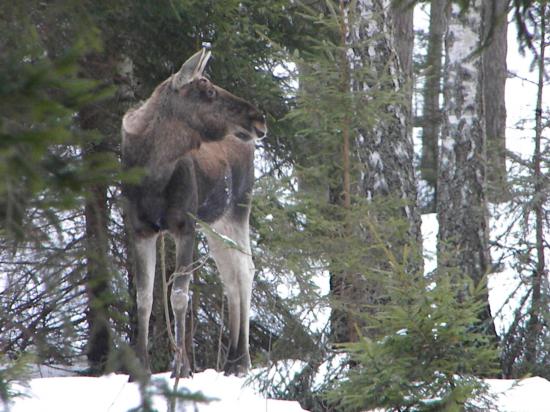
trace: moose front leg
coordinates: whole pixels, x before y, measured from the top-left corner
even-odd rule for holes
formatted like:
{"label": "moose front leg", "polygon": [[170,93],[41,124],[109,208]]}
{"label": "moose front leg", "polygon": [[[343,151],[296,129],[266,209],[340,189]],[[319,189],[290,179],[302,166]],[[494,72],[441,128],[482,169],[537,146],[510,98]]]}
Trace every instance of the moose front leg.
{"label": "moose front leg", "polygon": [[[185,319],[189,298],[189,285],[192,274],[192,260],[194,245],[194,231],[191,233],[179,234],[175,236],[176,250],[176,270],[173,275],[173,280],[171,294],[170,298],[174,317],[174,326],[177,351],[175,354],[172,377],[189,377],[191,372],[190,363],[187,354],[185,342]],[[180,358],[178,363],[178,350]]]}
{"label": "moose front leg", "polygon": [[[136,352],[146,376],[151,375],[148,352],[148,339],[149,321],[151,313],[153,297],[153,289],[156,259],[156,243],[157,235],[151,235],[153,236],[143,237],[136,236],[135,245],[135,255],[137,263],[136,282],[136,298],[138,322],[138,329],[136,347]],[[137,375],[132,378],[138,378]]]}

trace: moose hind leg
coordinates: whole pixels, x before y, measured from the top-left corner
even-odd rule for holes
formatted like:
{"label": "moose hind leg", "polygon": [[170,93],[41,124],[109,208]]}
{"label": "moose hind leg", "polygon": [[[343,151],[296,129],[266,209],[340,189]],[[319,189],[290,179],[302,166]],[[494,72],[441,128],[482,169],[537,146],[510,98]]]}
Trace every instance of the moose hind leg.
{"label": "moose hind leg", "polygon": [[153,298],[153,290],[156,260],[156,240],[157,236],[153,235],[145,238],[137,238],[135,242],[135,255],[137,263],[136,282],[136,296],[138,323],[138,329],[136,347],[137,355],[144,369],[145,375],[151,375],[148,352],[148,339],[149,321],[151,313]]}
{"label": "moose hind leg", "polygon": [[[235,220],[226,217],[213,224],[213,228],[218,234],[207,233],[207,238],[210,250],[220,274],[228,301],[230,337],[228,357],[224,367],[225,374],[245,375],[250,367],[249,342],[249,321],[251,294],[254,271],[250,251],[248,220],[243,221]],[[231,241],[224,238],[228,237]]]}
{"label": "moose hind leg", "polygon": [[189,298],[189,288],[192,272],[192,261],[194,241],[194,234],[182,234],[175,236],[176,250],[176,270],[173,276],[173,281],[170,299],[174,318],[174,326],[176,345],[180,355],[179,362],[177,351],[175,354],[172,377],[189,377],[191,373],[190,363],[187,354],[185,342],[185,320]]}

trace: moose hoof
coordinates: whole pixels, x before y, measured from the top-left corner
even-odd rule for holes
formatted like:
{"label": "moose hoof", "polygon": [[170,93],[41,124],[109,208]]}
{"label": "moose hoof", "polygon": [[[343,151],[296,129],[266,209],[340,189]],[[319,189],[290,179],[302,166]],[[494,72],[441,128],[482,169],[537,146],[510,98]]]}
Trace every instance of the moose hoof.
{"label": "moose hoof", "polygon": [[187,378],[192,377],[192,373],[188,362],[182,362],[178,371],[177,363],[174,360],[174,364],[171,375],[171,378]]}
{"label": "moose hoof", "polygon": [[182,369],[179,374],[178,374],[176,370],[172,370],[171,377],[172,378],[177,378],[175,377],[184,378],[191,378],[192,376],[192,372],[188,370],[186,371],[185,371]]}
{"label": "moose hoof", "polygon": [[239,364],[238,362],[227,362],[224,368],[224,375],[228,376],[230,375],[234,375],[238,377],[242,377],[247,375],[249,369],[248,365]]}
{"label": "moose hoof", "polygon": [[152,375],[151,371],[148,369],[146,370],[145,370],[130,372],[128,380],[128,382],[148,382],[150,379]]}

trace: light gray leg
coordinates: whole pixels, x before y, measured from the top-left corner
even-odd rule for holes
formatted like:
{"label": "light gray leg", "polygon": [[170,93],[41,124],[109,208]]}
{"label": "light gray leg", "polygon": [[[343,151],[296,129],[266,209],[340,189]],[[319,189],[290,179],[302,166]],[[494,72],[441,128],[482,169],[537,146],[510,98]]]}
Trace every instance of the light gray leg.
{"label": "light gray leg", "polygon": [[147,374],[151,374],[148,353],[148,334],[149,322],[152,306],[156,259],[156,243],[157,235],[144,238],[136,238],[135,247],[137,264],[136,283],[136,298],[138,318],[138,331],[136,352]]}
{"label": "light gray leg", "polygon": [[[249,321],[252,285],[254,273],[254,267],[251,256],[249,233],[248,215],[244,221],[234,220],[229,217],[225,217],[214,223],[212,227],[220,236],[210,233],[206,233],[210,252],[215,261],[220,274],[228,301],[230,338],[230,344],[228,356],[224,369],[227,374],[245,375],[250,367],[249,342]],[[227,237],[237,244],[232,246],[231,241],[227,241],[222,237]]]}
{"label": "light gray leg", "polygon": [[181,363],[178,370],[177,353],[175,354],[174,365],[172,376],[186,377],[190,376],[191,371],[186,349],[185,340],[185,320],[187,308],[189,300],[189,285],[192,274],[192,260],[195,238],[194,233],[190,234],[179,234],[174,236],[176,245],[176,270],[174,274],[174,280],[172,287],[170,299],[174,317],[174,322],[176,345],[181,354]]}

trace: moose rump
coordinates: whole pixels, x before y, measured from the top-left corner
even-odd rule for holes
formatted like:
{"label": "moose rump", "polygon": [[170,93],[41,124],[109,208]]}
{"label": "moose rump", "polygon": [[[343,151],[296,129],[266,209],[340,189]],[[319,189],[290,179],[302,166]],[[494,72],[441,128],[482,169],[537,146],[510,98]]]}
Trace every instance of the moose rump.
{"label": "moose rump", "polygon": [[248,342],[250,302],[254,267],[251,257],[249,234],[250,199],[254,177],[253,161],[254,153],[254,139],[263,137],[267,131],[264,116],[249,103],[214,85],[202,75],[211,53],[203,49],[187,60],[178,72],[160,84],[143,104],[127,112],[122,121],[122,160],[125,168],[138,167],[144,171],[139,183],[123,185],[128,225],[135,245],[138,328],[136,352],[146,371],[150,373],[148,354],[148,327],[152,304],[153,285],[156,262],[156,239],[161,232],[167,232],[173,237],[176,247],[176,267],[170,298],[174,318],[177,352],[181,353],[181,363],[174,361],[173,376],[187,377],[191,373],[185,345],[185,315],[187,308],[197,218],[210,226],[205,232],[210,250],[220,274],[228,301],[230,338],[228,355],[224,367],[226,374],[245,374],[250,366]]}

